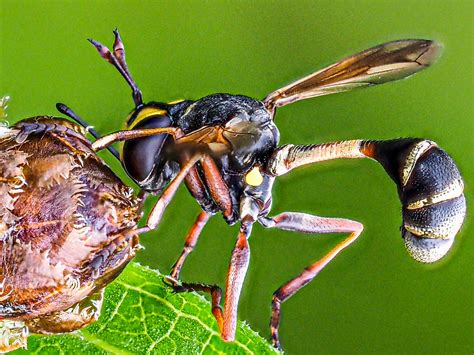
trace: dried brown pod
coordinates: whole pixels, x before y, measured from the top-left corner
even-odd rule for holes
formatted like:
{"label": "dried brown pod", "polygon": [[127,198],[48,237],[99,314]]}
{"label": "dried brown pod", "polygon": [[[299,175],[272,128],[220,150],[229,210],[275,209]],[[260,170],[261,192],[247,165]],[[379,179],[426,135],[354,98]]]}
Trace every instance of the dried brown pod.
{"label": "dried brown pod", "polygon": [[0,352],[9,351],[25,345],[28,332],[47,334],[76,330],[96,320],[100,310],[103,287],[116,277],[131,259],[139,246],[138,238],[134,231],[140,214],[138,201],[131,188],[124,185],[121,181],[93,151],[82,127],[63,119],[51,117],[35,117],[20,122],[10,127],[0,125]]}

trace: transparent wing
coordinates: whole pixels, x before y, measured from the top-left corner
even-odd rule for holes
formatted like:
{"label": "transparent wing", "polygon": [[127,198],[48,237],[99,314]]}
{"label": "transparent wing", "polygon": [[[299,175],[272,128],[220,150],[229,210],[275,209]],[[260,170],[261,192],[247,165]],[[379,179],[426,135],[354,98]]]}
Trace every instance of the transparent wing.
{"label": "transparent wing", "polygon": [[325,95],[347,91],[357,88],[370,86],[401,79],[409,76],[431,65],[437,59],[441,46],[432,40],[408,39],[388,42],[353,55],[284,87],[273,92],[266,97],[263,102],[269,110],[286,105],[299,100]]}

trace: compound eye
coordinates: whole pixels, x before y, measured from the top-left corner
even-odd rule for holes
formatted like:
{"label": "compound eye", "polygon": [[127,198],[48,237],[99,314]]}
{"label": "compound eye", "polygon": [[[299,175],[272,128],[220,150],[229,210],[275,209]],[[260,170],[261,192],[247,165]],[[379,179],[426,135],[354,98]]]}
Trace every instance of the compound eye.
{"label": "compound eye", "polygon": [[260,168],[256,165],[253,169],[248,172],[245,176],[245,181],[248,185],[256,187],[261,185],[263,181],[263,176],[260,171]]}
{"label": "compound eye", "polygon": [[[161,153],[164,143],[169,136],[166,133],[152,136],[128,141],[126,141],[123,147],[122,159],[123,165],[130,177],[139,183],[145,180],[153,170],[155,166],[159,165],[163,160]],[[172,124],[170,117],[166,115],[155,115],[147,118],[137,124],[133,129],[158,128],[170,127]]]}

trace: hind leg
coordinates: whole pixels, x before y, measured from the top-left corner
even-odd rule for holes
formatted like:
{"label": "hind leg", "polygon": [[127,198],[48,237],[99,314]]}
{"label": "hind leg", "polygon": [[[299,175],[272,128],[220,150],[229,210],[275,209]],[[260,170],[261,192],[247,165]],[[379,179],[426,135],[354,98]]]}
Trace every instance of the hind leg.
{"label": "hind leg", "polygon": [[279,337],[279,327],[281,315],[281,304],[297,292],[306,285],[327,265],[344,249],[356,240],[363,230],[363,225],[358,222],[346,219],[338,218],[327,218],[309,215],[302,213],[286,212],[271,218],[262,218],[258,220],[264,227],[281,229],[305,233],[351,233],[348,237],[341,242],[328,253],[320,259],[306,268],[297,276],[286,283],[274,292],[272,303],[272,314],[270,323],[272,340],[275,347],[281,349]]}

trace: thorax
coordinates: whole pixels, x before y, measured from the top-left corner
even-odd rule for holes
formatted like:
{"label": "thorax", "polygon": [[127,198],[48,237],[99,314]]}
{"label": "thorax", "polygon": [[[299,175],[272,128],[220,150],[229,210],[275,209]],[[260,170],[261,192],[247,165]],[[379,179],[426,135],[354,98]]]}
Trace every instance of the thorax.
{"label": "thorax", "polygon": [[[235,223],[239,218],[239,207],[242,196],[249,189],[245,177],[247,173],[256,167],[264,166],[277,145],[279,140],[279,132],[272,119],[271,115],[265,108],[262,102],[245,96],[222,94],[214,94],[195,101],[184,101],[174,104],[148,104],[150,111],[156,110],[161,116],[147,121],[144,108],[141,114],[145,119],[140,123],[131,123],[130,128],[152,128],[151,121],[159,126],[170,125],[181,129],[185,137],[176,141],[170,136],[153,137],[147,138],[149,142],[160,146],[153,155],[149,149],[140,149],[144,160],[135,159],[136,164],[148,164],[153,166],[146,178],[138,182],[143,189],[157,194],[161,193],[168,183],[176,176],[183,164],[190,155],[197,153],[207,155],[213,159],[227,187],[232,203],[233,215],[225,220],[229,223]],[[221,210],[210,195],[209,184],[205,177],[202,166],[198,163],[196,168],[202,183],[205,197],[201,197],[187,185],[189,190],[204,210],[211,213]],[[130,152],[133,144],[125,144],[124,153]],[[271,188],[271,184],[262,184],[262,190]],[[255,187],[249,190],[255,191]]]}

